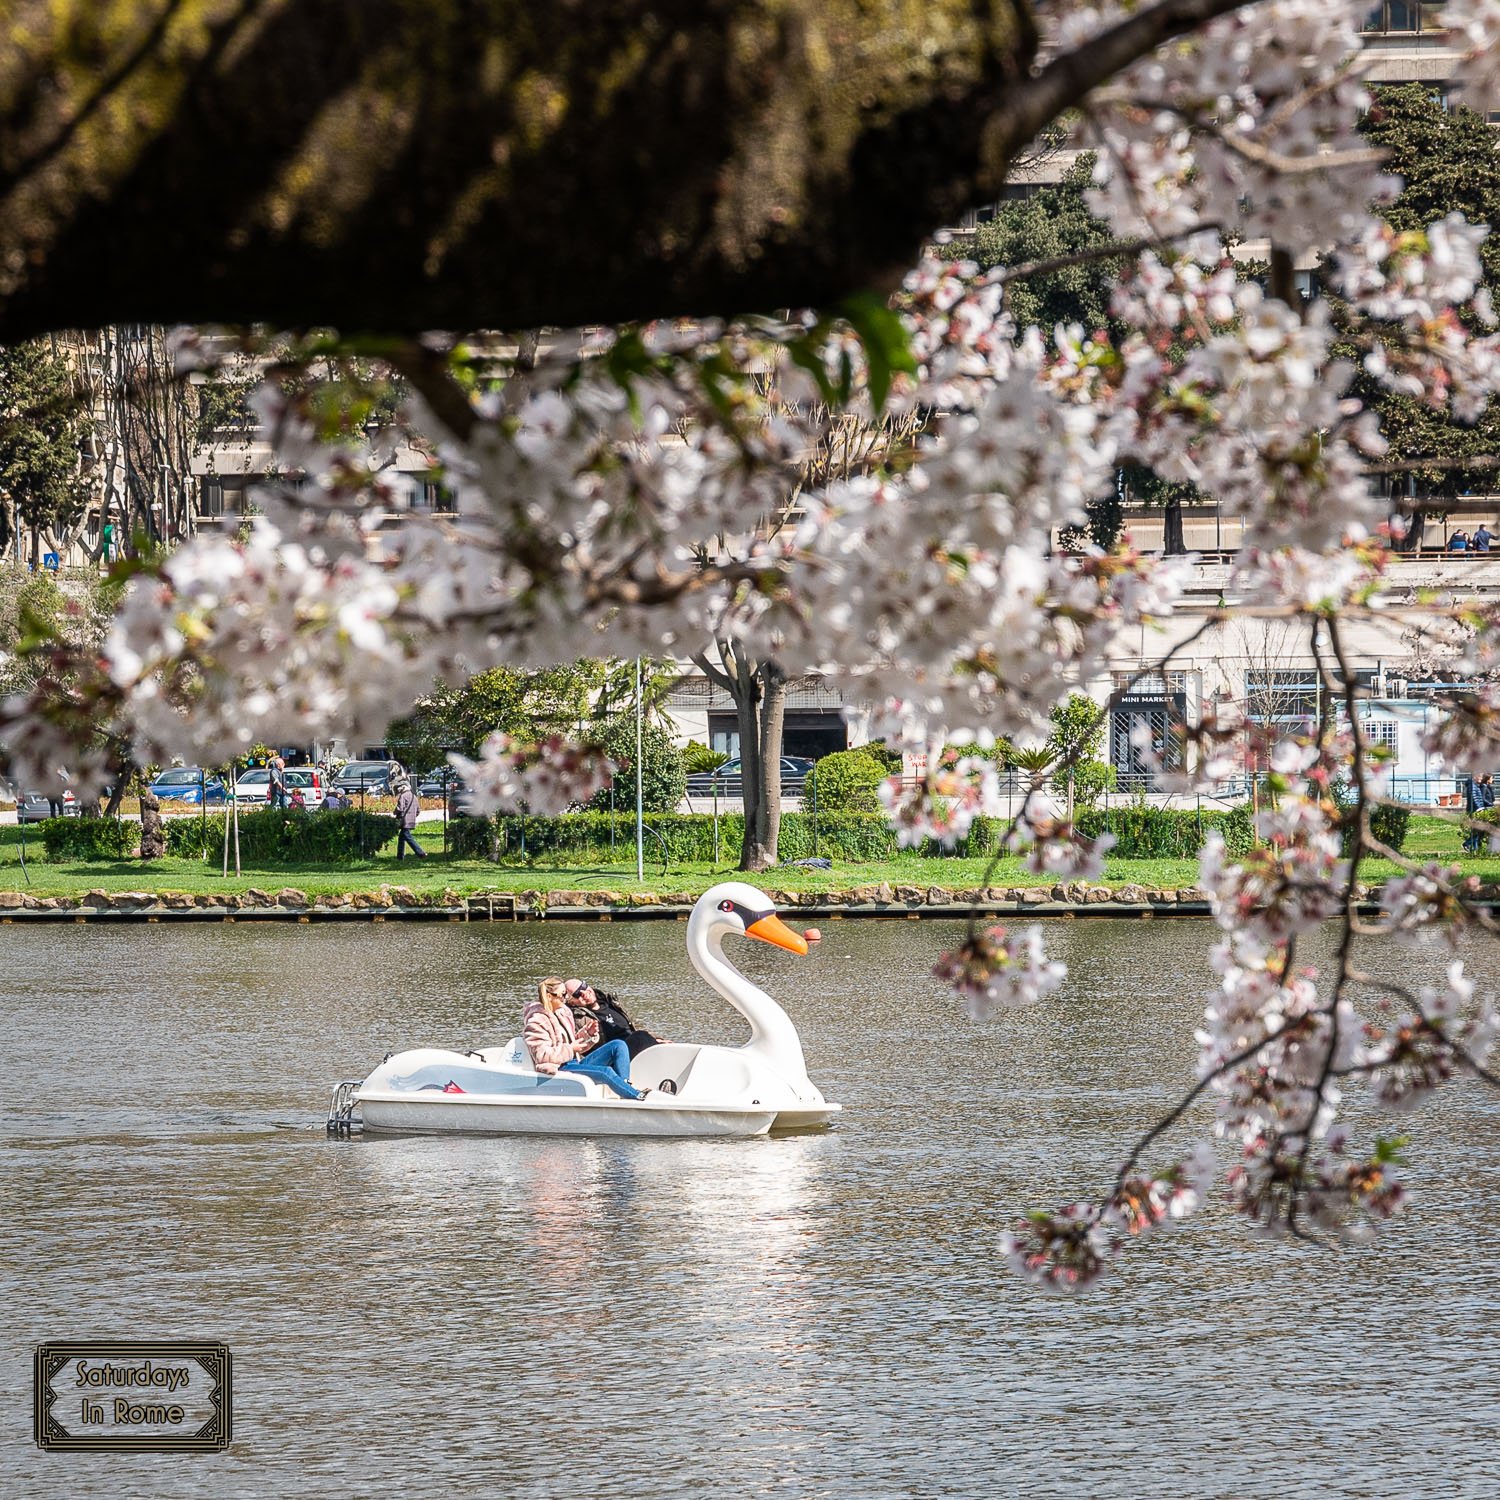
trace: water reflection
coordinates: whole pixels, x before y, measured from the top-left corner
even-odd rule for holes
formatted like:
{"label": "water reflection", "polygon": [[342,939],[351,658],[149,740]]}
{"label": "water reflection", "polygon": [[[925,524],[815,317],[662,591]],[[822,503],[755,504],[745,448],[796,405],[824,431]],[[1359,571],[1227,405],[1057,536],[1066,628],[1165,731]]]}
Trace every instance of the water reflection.
{"label": "water reflection", "polygon": [[[1078,923],[1049,929],[1075,976],[1054,1004],[980,1028],[960,1019],[926,973],[953,933],[930,925],[835,923],[807,960],[747,947],[744,966],[798,1017],[813,1077],[848,1109],[833,1133],[756,1141],[325,1140],[320,1117],[330,1083],[416,1042],[472,1043],[510,1036],[536,974],[577,970],[604,980],[667,1035],[736,1042],[743,1025],[688,972],[677,926],[70,930],[65,962],[54,934],[9,929],[0,1007],[9,1056],[1,1194],[0,1493],[38,1495],[325,1493],[385,1485],[473,1494],[805,1495],[1495,1494],[1500,1473],[1481,1435],[1500,1406],[1500,1356],[1482,1333],[1500,1301],[1500,1254],[1482,1233],[1497,1200],[1496,1104],[1467,1088],[1418,1121],[1417,1216],[1370,1254],[1289,1253],[1250,1242],[1218,1211],[1146,1249],[1103,1296],[1080,1306],[1039,1299],[997,1266],[996,1231],[1015,1212],[1096,1190],[1110,1179],[1119,1148],[1189,1075],[1207,929],[1197,923]],[[40,1338],[93,1335],[224,1337],[236,1351],[236,1447],[221,1458],[58,1458],[29,1446],[30,1345]],[[1444,955],[1373,952],[1366,959],[1437,971]],[[1339,1466],[1294,1439],[1312,1428]]]}

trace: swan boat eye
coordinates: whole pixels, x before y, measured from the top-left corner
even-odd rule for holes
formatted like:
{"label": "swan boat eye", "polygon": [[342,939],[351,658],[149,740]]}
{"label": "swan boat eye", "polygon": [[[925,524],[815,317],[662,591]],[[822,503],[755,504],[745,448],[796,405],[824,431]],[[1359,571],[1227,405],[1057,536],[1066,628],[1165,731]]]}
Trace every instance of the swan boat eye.
{"label": "swan boat eye", "polygon": [[755,923],[766,917],[775,915],[774,907],[758,913],[730,899],[724,899],[719,904],[720,911],[738,916],[741,921],[747,929]]}

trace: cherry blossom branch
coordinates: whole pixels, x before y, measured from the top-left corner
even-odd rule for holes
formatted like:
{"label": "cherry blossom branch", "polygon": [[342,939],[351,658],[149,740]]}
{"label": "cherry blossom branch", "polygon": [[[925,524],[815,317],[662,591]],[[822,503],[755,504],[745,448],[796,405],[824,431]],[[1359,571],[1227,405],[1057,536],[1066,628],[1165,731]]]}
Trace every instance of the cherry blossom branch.
{"label": "cherry blossom branch", "polygon": [[[1119,1170],[1111,1196],[1118,1191],[1150,1145],[1182,1117],[1190,1107],[1213,1083],[1238,1067],[1252,1061],[1279,1037],[1275,1034],[1266,1036],[1219,1064],[1201,1077],[1198,1083],[1182,1097],[1174,1108],[1160,1119],[1139,1138]],[[1296,944],[1294,940],[1287,945],[1279,982],[1284,985],[1292,970]]]}
{"label": "cherry blossom branch", "polygon": [[[1455,1055],[1469,1071],[1496,1090],[1500,1092],[1500,1076],[1485,1067],[1464,1047],[1433,1022],[1426,1013],[1420,1000],[1410,989],[1395,982],[1378,978],[1362,971],[1357,971],[1352,976],[1355,982],[1386,991],[1403,1001],[1409,1008],[1423,1030]],[[1378,1061],[1343,1070],[1349,1073],[1373,1071],[1383,1065]]]}
{"label": "cherry blossom branch", "polygon": [[[1303,1131],[1288,1213],[1288,1229],[1297,1232],[1297,1218],[1319,1117],[1325,1107],[1327,1090],[1337,1058],[1341,1005],[1349,979],[1357,920],[1357,881],[1361,856],[1370,833],[1366,765],[1368,749],[1357,708],[1356,679],[1346,656],[1337,622],[1331,614],[1321,620],[1338,665],[1343,692],[1343,702],[1353,742],[1352,757],[1355,804],[1342,825],[1353,829],[1353,842],[1342,894],[1342,928],[1336,954],[1337,969],[1329,1001],[1319,1012],[1327,1021],[1328,1031],[1322,1061]],[[1318,622],[1315,618],[1312,633],[1313,656],[1321,675],[1328,675],[1317,649]],[[1320,729],[1320,744],[1325,746],[1334,730],[1330,714]]]}
{"label": "cherry blossom branch", "polygon": [[1007,138],[1018,142],[1032,139],[1053,119],[1075,105],[1102,83],[1174,37],[1192,32],[1213,19],[1245,7],[1255,0],[1164,0],[1137,12],[1079,47],[1047,64],[1035,78],[1012,88],[1000,111]]}

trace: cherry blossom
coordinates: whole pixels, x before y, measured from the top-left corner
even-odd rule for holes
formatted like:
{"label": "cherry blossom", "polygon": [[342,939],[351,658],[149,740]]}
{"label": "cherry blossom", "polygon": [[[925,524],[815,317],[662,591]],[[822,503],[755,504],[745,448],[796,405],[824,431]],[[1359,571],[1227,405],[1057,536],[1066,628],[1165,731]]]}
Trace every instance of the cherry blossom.
{"label": "cherry blossom", "polygon": [[1097,1281],[1121,1246],[1118,1228],[1094,1205],[1079,1203],[1048,1213],[1036,1211],[1012,1230],[1002,1234],[999,1248],[1012,1268],[1045,1291],[1066,1294],[1084,1290]]}
{"label": "cherry blossom", "polygon": [[478,813],[526,811],[536,816],[555,816],[586,802],[597,792],[607,787],[617,766],[602,753],[572,746],[560,736],[550,736],[539,742],[522,742],[498,731],[486,739],[476,760],[451,752],[447,758],[465,784],[465,811]]}
{"label": "cherry blossom", "polygon": [[1034,924],[1023,931],[1011,934],[1001,925],[971,935],[955,952],[944,954],[932,972],[956,991],[973,1019],[984,1020],[997,1008],[1005,1009],[1032,1005],[1059,988],[1066,977],[1066,966],[1047,957],[1040,928]]}
{"label": "cherry blossom", "polygon": [[1200,1141],[1176,1164],[1150,1176],[1137,1172],[1126,1175],[1117,1186],[1104,1210],[1105,1217],[1132,1235],[1139,1236],[1159,1226],[1180,1223],[1202,1206],[1218,1169],[1212,1142]]}
{"label": "cherry blossom", "polygon": [[952,764],[938,767],[917,783],[908,783],[899,775],[890,776],[877,788],[880,800],[897,832],[898,844],[903,847],[916,846],[929,839],[950,846],[965,837],[977,816],[999,816],[1003,809],[999,788],[999,777],[994,763],[979,756],[957,757]]}

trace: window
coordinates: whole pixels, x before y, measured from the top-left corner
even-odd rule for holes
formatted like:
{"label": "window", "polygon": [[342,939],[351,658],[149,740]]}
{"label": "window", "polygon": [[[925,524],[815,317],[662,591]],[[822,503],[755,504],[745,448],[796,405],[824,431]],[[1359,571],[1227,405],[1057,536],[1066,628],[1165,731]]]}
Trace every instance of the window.
{"label": "window", "polygon": [[1366,718],[1362,725],[1367,742],[1373,748],[1379,747],[1388,750],[1393,756],[1399,751],[1399,725],[1395,719],[1385,718]]}
{"label": "window", "polygon": [[1362,27],[1365,32],[1386,33],[1412,33],[1431,28],[1435,20],[1431,14],[1424,19],[1423,10],[1435,11],[1438,7],[1424,4],[1417,0],[1383,0],[1382,4],[1376,5]]}
{"label": "window", "polygon": [[1314,669],[1247,669],[1245,695],[1247,716],[1256,722],[1291,721],[1311,721],[1317,718],[1321,703],[1321,687]]}
{"label": "window", "polygon": [[[1247,669],[1246,674],[1246,716],[1260,723],[1285,723],[1289,725],[1316,722],[1326,699],[1326,690],[1320,682],[1315,668],[1310,663],[1307,667],[1284,669]],[[1354,673],[1357,686],[1367,691],[1375,690],[1377,674],[1374,670],[1360,669]]]}

